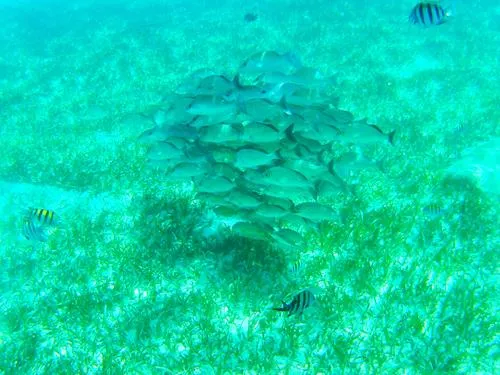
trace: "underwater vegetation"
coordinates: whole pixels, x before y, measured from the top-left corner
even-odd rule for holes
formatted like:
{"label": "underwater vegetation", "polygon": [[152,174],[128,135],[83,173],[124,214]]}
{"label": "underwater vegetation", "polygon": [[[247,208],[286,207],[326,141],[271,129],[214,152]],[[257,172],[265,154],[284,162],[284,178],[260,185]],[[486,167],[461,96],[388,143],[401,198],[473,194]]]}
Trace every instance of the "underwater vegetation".
{"label": "underwater vegetation", "polygon": [[[30,4],[31,14],[1,12],[0,52],[0,70],[0,147],[0,373],[216,374],[221,373],[253,374],[498,373],[498,217],[497,106],[496,49],[493,42],[496,30],[490,8],[478,3],[466,3],[448,22],[423,28],[407,23],[413,4],[375,4],[279,1],[261,2],[257,9],[235,2],[112,2],[47,7],[45,2]],[[47,241],[25,239],[22,228],[40,230]],[[33,206],[41,219],[60,218],[53,226],[25,210]],[[256,9],[257,21],[245,22],[245,10]]]}

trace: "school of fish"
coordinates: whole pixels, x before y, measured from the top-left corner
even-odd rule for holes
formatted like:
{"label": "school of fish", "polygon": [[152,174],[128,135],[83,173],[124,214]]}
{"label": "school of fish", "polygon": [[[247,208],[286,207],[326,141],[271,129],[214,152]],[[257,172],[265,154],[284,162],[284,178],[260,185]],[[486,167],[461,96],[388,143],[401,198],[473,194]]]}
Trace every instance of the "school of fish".
{"label": "school of fish", "polygon": [[332,94],[337,85],[335,77],[326,76],[314,68],[303,66],[298,57],[291,53],[281,54],[270,50],[252,56],[243,62],[233,78],[208,70],[196,71],[148,115],[153,126],[142,133],[139,138],[148,145],[148,165],[163,172],[167,181],[192,181],[197,196],[237,235],[255,240],[270,241],[277,246],[290,247],[302,246],[304,231],[316,228],[322,221],[341,222],[340,214],[331,205],[353,192],[345,178],[346,172],[372,167],[374,163],[363,159],[355,152],[350,151],[340,158],[334,158],[336,145],[342,144],[347,149],[362,148],[368,145],[393,145],[394,131],[386,132],[364,120],[357,121],[352,113],[338,108],[338,98]]}

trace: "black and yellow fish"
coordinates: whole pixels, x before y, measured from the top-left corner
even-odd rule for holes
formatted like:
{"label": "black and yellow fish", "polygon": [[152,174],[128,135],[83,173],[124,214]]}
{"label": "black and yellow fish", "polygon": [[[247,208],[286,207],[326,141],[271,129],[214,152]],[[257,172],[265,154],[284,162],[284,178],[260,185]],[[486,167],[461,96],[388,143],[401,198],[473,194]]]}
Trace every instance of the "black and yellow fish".
{"label": "black and yellow fish", "polygon": [[30,208],[26,216],[38,222],[43,225],[54,225],[57,223],[56,218],[55,212],[54,211],[42,208]]}
{"label": "black and yellow fish", "polygon": [[25,238],[32,241],[46,242],[49,234],[59,223],[58,218],[54,211],[43,208],[29,208],[24,216],[23,221],[22,232]]}
{"label": "black and yellow fish", "polygon": [[283,303],[282,307],[272,309],[276,311],[288,312],[288,316],[295,314],[301,315],[306,308],[310,306],[314,302],[315,298],[313,294],[309,290],[305,290],[295,295],[290,303],[282,302]]}

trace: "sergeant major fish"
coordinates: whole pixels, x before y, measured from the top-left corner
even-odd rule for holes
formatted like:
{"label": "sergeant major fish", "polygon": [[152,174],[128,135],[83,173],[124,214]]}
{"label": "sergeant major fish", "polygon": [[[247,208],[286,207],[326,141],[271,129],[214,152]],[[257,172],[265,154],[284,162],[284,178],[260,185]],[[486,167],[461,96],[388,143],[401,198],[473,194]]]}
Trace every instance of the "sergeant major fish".
{"label": "sergeant major fish", "polygon": [[54,211],[46,209],[40,208],[30,208],[27,213],[26,218],[36,221],[40,224],[43,225],[53,225],[57,224],[56,215]]}
{"label": "sergeant major fish", "polygon": [[313,294],[309,290],[305,290],[295,295],[290,303],[282,302],[282,307],[272,309],[276,311],[288,312],[288,316],[295,314],[301,315],[306,308],[310,306],[314,302],[315,298]]}
{"label": "sergeant major fish", "polygon": [[23,234],[26,239],[34,241],[47,242],[47,235],[42,225],[35,224],[33,220],[26,216],[24,219],[22,231]]}
{"label": "sergeant major fish", "polygon": [[425,26],[439,25],[445,23],[451,15],[450,11],[445,9],[435,2],[420,2],[415,5],[410,14],[409,19],[409,23]]}

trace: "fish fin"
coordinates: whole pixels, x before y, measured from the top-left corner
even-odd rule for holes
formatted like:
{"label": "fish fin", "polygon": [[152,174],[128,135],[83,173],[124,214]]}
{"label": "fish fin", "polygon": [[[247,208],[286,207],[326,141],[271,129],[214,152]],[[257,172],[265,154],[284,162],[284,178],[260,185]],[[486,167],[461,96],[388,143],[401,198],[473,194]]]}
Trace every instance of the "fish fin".
{"label": "fish fin", "polygon": [[237,111],[236,115],[240,114],[241,113],[248,114],[247,111],[246,103],[245,102],[241,97],[239,94],[236,101],[236,107]]}
{"label": "fish fin", "polygon": [[[332,158],[330,162],[327,162],[326,154],[329,152],[326,150],[322,150],[318,155],[317,159],[319,160],[317,161],[323,164],[329,165],[331,161],[332,163],[333,161],[333,159]],[[332,167],[333,169],[333,164]]]}
{"label": "fish fin", "polygon": [[240,81],[240,74],[238,73],[234,76],[233,81],[233,83],[235,87],[239,89],[243,88],[243,86]]}
{"label": "fish fin", "polygon": [[379,132],[379,133],[384,134],[384,133],[381,128],[376,125],[372,124],[367,124],[369,123],[365,122],[366,124],[367,125],[373,128]]}
{"label": "fish fin", "polygon": [[[255,84],[261,83],[263,78],[265,77],[265,73],[262,73],[260,74],[256,77],[255,78],[253,81],[254,85]],[[237,75],[239,76],[239,72]]]}
{"label": "fish fin", "polygon": [[288,52],[284,55],[288,61],[297,69],[302,67],[302,64],[298,56],[292,52]]}
{"label": "fish fin", "polygon": [[282,96],[282,97],[279,103],[285,114],[290,116],[292,113],[288,107],[285,96]]}
{"label": "fish fin", "polygon": [[[334,108],[338,108],[340,99],[339,97],[335,97],[331,99],[330,106],[331,104]],[[336,83],[336,79],[335,77],[335,81]]]}
{"label": "fish fin", "polygon": [[291,142],[296,143],[297,143],[297,138],[296,140],[294,133],[293,135],[294,126],[293,122],[285,131],[286,136]]}

